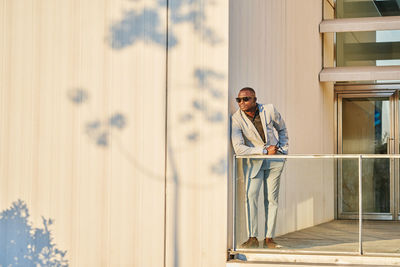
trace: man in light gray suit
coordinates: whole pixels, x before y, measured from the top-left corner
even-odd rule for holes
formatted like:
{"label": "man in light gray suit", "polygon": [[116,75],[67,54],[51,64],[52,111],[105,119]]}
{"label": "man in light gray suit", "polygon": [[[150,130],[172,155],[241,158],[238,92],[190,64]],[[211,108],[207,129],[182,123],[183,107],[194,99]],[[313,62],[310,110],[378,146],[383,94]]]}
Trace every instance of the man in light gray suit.
{"label": "man in light gray suit", "polygon": [[[265,155],[288,154],[288,133],[284,121],[279,113],[272,104],[257,104],[255,91],[252,88],[246,87],[241,89],[236,100],[240,108],[232,115],[232,130],[231,137],[234,150],[237,155]],[[273,240],[275,229],[278,206],[278,200],[280,180],[280,176],[284,166],[284,159],[247,159],[243,161],[243,167],[246,190],[246,218],[247,230],[249,239],[240,246],[243,248],[259,248],[259,243],[257,239],[258,233],[258,196],[263,183],[264,192],[265,226],[265,237],[263,245],[264,248],[275,248],[279,247]],[[274,133],[274,128],[278,134],[277,138]]]}

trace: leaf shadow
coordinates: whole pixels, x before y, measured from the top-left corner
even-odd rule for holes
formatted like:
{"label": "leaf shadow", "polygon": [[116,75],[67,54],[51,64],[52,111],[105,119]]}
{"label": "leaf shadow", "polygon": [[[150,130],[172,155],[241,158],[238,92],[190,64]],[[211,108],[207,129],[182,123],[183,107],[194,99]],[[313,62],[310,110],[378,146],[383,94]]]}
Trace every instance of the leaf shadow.
{"label": "leaf shadow", "polygon": [[29,211],[26,204],[21,200],[14,201],[9,209],[3,210],[0,214],[0,266],[6,266],[10,267],[15,266],[68,266],[68,262],[65,256],[67,252],[58,249],[53,241],[52,233],[49,228],[54,223],[52,219],[46,219],[42,217],[43,228],[37,228],[33,227],[29,220]]}

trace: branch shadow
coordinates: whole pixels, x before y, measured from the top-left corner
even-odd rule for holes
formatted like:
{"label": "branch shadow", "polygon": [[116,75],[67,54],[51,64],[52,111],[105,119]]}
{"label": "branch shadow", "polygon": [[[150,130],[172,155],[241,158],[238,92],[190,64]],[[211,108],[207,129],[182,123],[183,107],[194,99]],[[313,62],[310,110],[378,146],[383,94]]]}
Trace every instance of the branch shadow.
{"label": "branch shadow", "polygon": [[120,50],[134,44],[138,41],[150,41],[155,44],[165,47],[167,43],[166,37],[168,40],[168,49],[175,47],[178,43],[178,39],[172,26],[184,23],[190,23],[197,34],[199,34],[204,41],[214,46],[222,41],[211,27],[206,26],[206,17],[204,8],[192,0],[179,0],[169,1],[168,11],[170,24],[167,37],[166,25],[161,21],[168,3],[164,0],[159,0],[156,7],[152,8],[145,8],[141,10],[131,10],[124,13],[121,20],[111,25],[109,35],[106,39],[111,48],[115,50]]}
{"label": "branch shadow", "polygon": [[[140,12],[133,10],[126,12],[123,16],[122,20],[112,25],[110,30],[111,36],[108,40],[109,44],[113,49],[118,50],[125,48],[144,38],[144,34],[145,32],[149,40],[158,45],[163,46],[166,44],[165,33],[161,28],[159,11],[155,9],[149,9],[145,8]],[[177,38],[173,35],[169,35],[169,45],[173,47],[177,44]]]}
{"label": "branch shadow", "polygon": [[[194,93],[195,97],[189,110],[179,116],[178,124],[185,125],[192,122],[197,118],[197,125],[200,120],[215,125],[223,123],[224,119],[224,115],[220,105],[224,99],[223,93],[213,82],[225,79],[226,76],[210,69],[198,68],[193,73],[197,85]],[[85,132],[94,142],[97,146],[105,148],[109,146],[109,138],[113,138],[113,144],[119,147],[121,153],[147,177],[157,179],[164,181],[166,177],[155,174],[150,168],[141,164],[135,155],[134,155],[123,146],[122,142],[118,136],[111,136],[111,130],[123,130],[127,125],[127,120],[126,116],[119,112],[104,120],[96,119],[84,122],[84,126]],[[172,175],[173,203],[173,251],[174,256],[173,263],[175,267],[179,266],[179,251],[180,246],[179,239],[179,223],[180,211],[179,207],[181,186],[196,188],[200,190],[210,188],[214,185],[212,183],[205,185],[194,182],[186,182],[180,181],[180,177],[174,149],[171,146],[171,142],[167,141],[167,151]],[[79,106],[89,100],[89,94],[86,90],[79,88],[68,92],[68,98],[74,105]],[[224,154],[220,159],[208,166],[210,172],[221,177],[227,172],[227,161]],[[120,43],[116,44],[119,50],[127,44],[136,41],[137,34],[136,29],[133,29],[131,36],[126,39],[120,39]],[[132,18],[124,23],[126,28],[127,32],[119,31],[120,35],[128,34],[132,26],[131,22],[137,20],[141,23],[144,23],[144,18],[136,19],[132,13]],[[200,131],[193,131],[187,135],[186,142],[199,142]],[[201,101],[202,96],[207,95],[213,100],[206,104]]]}

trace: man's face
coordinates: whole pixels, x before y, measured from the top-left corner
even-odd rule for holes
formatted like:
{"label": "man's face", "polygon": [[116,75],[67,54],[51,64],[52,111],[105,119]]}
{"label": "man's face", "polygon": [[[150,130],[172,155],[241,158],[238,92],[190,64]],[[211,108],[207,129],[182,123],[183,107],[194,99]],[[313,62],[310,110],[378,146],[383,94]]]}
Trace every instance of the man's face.
{"label": "man's face", "polygon": [[[239,92],[238,97],[238,98],[242,100],[239,102],[238,103],[240,109],[245,112],[250,111],[252,111],[256,106],[256,100],[255,95],[252,91],[244,90]],[[249,98],[248,101],[246,101],[242,98],[247,98],[245,97]]]}

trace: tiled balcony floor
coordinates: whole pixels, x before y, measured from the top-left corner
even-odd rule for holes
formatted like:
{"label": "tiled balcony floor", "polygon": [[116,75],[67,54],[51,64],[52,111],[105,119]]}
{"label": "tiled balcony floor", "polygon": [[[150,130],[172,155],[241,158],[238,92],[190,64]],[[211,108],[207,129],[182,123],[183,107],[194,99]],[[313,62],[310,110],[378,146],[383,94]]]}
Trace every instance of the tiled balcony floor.
{"label": "tiled balcony floor", "polygon": [[[276,242],[283,246],[282,250],[316,251],[337,252],[358,252],[358,228],[359,230],[358,220],[336,220],[325,223],[312,227],[280,236],[275,238]],[[365,253],[395,253],[400,254],[400,221],[367,221],[366,219],[363,223],[363,248]]]}

